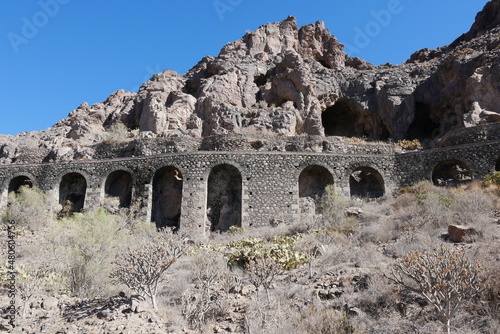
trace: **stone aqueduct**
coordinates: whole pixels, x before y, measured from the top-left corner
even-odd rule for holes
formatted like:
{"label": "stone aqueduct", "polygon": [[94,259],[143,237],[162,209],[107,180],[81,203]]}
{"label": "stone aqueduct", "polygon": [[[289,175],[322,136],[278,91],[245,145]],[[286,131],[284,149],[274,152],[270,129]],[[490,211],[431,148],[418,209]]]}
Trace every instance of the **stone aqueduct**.
{"label": "stone aqueduct", "polygon": [[107,200],[113,200],[121,207],[135,207],[139,216],[162,225],[175,226],[202,234],[206,231],[206,221],[210,222],[212,230],[224,230],[233,225],[245,227],[267,225],[276,219],[297,223],[301,215],[300,198],[315,195],[322,192],[327,184],[334,183],[343,194],[364,197],[378,197],[395,193],[398,189],[422,180],[432,180],[436,182],[459,182],[470,179],[479,179],[487,174],[500,170],[500,140],[466,145],[398,154],[383,154],[371,155],[357,154],[281,152],[219,152],[170,153],[154,156],[100,160],[31,164],[15,164],[0,166],[0,205],[6,207],[8,192],[17,190],[23,185],[35,186],[47,192],[52,203],[52,210],[61,210],[61,205],[70,200],[75,211],[99,207]]}

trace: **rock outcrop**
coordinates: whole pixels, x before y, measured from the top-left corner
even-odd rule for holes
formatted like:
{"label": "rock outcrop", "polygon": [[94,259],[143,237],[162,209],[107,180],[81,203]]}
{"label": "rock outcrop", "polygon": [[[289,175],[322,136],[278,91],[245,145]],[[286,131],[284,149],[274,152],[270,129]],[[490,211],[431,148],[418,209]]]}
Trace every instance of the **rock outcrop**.
{"label": "rock outcrop", "polygon": [[[37,161],[50,161],[92,158],[92,150],[84,147],[108,140],[121,140],[116,137],[116,124],[125,124],[123,139],[130,138],[178,137],[187,136],[196,138],[228,134],[280,136],[296,136],[307,135],[361,137],[377,140],[419,139],[427,147],[431,147],[444,135],[452,130],[500,121],[500,105],[496,102],[500,97],[500,0],[491,0],[478,15],[470,30],[448,46],[433,50],[425,49],[415,52],[405,64],[394,66],[390,64],[376,66],[344,54],[343,46],[325,27],[323,21],[298,28],[295,18],[289,17],[281,22],[267,24],[244,35],[242,39],[224,46],[217,57],[206,57],[184,75],[169,70],[155,75],[135,93],[120,90],[110,95],[106,101],[89,106],[84,103],[48,130],[14,137],[0,137],[0,158],[3,163],[28,160]],[[21,141],[31,136],[32,141]]]}

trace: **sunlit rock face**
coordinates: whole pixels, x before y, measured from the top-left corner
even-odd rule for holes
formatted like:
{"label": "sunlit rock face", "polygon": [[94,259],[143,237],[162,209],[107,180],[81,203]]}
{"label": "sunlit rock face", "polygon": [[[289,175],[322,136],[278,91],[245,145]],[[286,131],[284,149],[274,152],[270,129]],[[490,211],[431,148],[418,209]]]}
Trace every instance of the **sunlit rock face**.
{"label": "sunlit rock face", "polygon": [[[418,139],[429,147],[451,130],[500,121],[500,108],[498,102],[500,95],[500,0],[487,2],[484,10],[478,14],[470,30],[449,45],[433,50],[425,49],[415,52],[406,63],[398,65],[387,64],[376,66],[344,54],[344,48],[321,22],[298,27],[294,17],[289,17],[282,22],[270,23],[244,35],[241,39],[224,46],[217,57],[206,56],[187,73],[181,74],[168,70],[155,75],[136,92],[118,91],[110,95],[106,101],[92,105],[84,103],[48,130],[15,136],[0,136],[0,161],[4,163],[38,161],[54,161],[93,158],[93,151],[88,146],[112,140],[117,140],[165,137],[177,138],[182,137],[201,138],[224,134],[282,136],[301,136],[305,135],[359,137],[377,140]],[[121,126],[123,133],[116,134],[117,124]]]}

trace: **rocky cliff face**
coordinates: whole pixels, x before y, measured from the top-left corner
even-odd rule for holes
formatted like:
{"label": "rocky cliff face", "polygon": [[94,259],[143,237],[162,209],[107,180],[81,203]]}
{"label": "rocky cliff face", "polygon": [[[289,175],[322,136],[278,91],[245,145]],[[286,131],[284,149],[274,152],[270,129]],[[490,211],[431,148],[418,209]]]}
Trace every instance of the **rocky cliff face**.
{"label": "rocky cliff face", "polygon": [[0,137],[0,160],[10,163],[28,151],[33,159],[51,160],[92,158],[92,149],[87,146],[109,139],[120,123],[125,124],[129,137],[139,138],[192,136],[201,137],[233,133],[237,134],[295,136],[306,135],[364,137],[377,140],[419,139],[430,145],[450,130],[500,121],[500,106],[497,102],[500,96],[500,0],[491,0],[477,16],[471,30],[449,45],[435,50],[424,49],[417,52],[404,64],[375,66],[357,58],[352,58],[343,53],[343,45],[319,22],[298,28],[295,18],[290,17],[283,21],[264,25],[223,48],[218,57],[205,57],[184,76],[168,70],[155,75],[135,93],[120,90],[111,95],[106,101],[89,106],[84,103],[49,130],[15,137]]}

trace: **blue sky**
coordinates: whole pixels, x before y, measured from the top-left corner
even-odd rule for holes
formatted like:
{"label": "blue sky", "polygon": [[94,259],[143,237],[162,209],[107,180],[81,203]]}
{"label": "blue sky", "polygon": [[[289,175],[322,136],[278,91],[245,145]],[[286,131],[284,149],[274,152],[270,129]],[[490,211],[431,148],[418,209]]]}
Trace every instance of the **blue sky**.
{"label": "blue sky", "polygon": [[299,26],[322,20],[333,35],[346,45],[352,56],[357,56],[375,64],[391,63],[398,64],[409,58],[413,52],[425,47],[433,48],[451,43],[455,38],[468,31],[477,13],[486,4],[487,0],[469,0],[465,1],[447,0],[359,0],[350,1],[330,0],[311,1],[217,0],[184,1],[167,0],[26,0],[10,1],[2,0],[0,4],[0,134],[15,134],[20,132],[47,129],[85,101],[91,104],[105,100],[109,94],[120,89],[134,91],[153,74],[169,68],[183,74],[206,55],[217,56],[223,46],[242,37],[246,31],[251,31],[266,23],[280,21],[291,15],[297,17]]}

